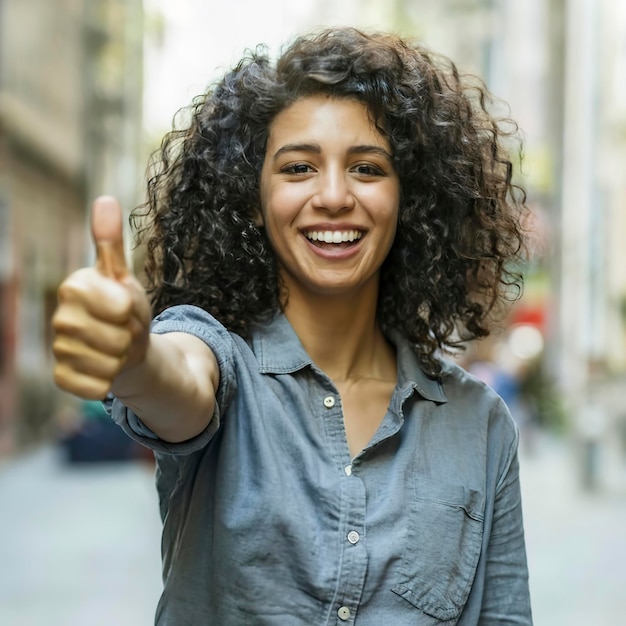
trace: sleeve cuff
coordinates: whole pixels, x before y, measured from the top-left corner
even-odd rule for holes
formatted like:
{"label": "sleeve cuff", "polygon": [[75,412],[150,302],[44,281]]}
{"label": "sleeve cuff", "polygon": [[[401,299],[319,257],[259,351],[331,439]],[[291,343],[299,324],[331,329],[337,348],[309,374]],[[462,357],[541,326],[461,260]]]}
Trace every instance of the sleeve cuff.
{"label": "sleeve cuff", "polygon": [[216,396],[215,410],[211,420],[205,430],[191,439],[178,443],[170,443],[161,439],[130,409],[119,400],[110,395],[104,401],[105,408],[115,422],[134,440],[156,452],[172,454],[189,454],[198,450],[207,445],[219,428],[221,421],[220,416],[231,397],[235,386],[235,380],[233,360],[233,341],[227,329],[212,316],[198,307],[187,305],[182,305],[166,309],[152,321],[151,332],[157,334],[173,332],[181,332],[193,335],[205,342],[215,355],[220,371],[220,381]]}

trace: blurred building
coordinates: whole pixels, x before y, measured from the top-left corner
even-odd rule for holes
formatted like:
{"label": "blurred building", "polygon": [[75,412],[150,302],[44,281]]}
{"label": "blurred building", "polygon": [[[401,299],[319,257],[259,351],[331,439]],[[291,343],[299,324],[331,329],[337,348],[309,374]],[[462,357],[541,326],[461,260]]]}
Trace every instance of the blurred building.
{"label": "blurred building", "polygon": [[396,29],[413,31],[457,61],[462,68],[481,74],[492,91],[509,104],[511,116],[519,123],[524,139],[523,181],[529,193],[529,204],[535,213],[538,241],[538,255],[528,277],[525,294],[510,321],[536,325],[545,336],[545,367],[563,397],[573,423],[581,406],[591,402],[604,415],[608,429],[615,418],[626,416],[615,391],[622,386],[626,373],[626,223],[626,4],[605,0],[459,0],[443,0],[437,3],[394,0]]}
{"label": "blurred building", "polygon": [[561,308],[559,320],[562,347],[562,372],[574,389],[584,387],[602,371],[608,376],[626,370],[626,256],[623,242],[626,235],[626,98],[626,5],[608,0],[569,0],[566,5],[566,42],[564,59],[563,162],[560,268]]}
{"label": "blurred building", "polygon": [[[574,426],[591,404],[604,418],[606,433],[626,419],[619,392],[626,376],[626,223],[626,3],[609,0],[446,0],[436,1],[394,0],[378,15],[382,26],[417,35],[458,62],[461,68],[482,75],[493,93],[509,104],[511,117],[519,123],[524,139],[523,181],[527,189],[537,232],[537,256],[527,278],[525,294],[509,321],[534,325],[544,334],[543,371],[552,379]],[[373,1],[366,4],[370,9],[381,5]]]}
{"label": "blurred building", "polygon": [[56,302],[56,290],[63,277],[89,260],[86,216],[90,198],[106,191],[116,193],[127,207],[136,202],[137,177],[137,152],[140,146],[142,93],[142,0],[0,0],[0,456],[44,434],[59,398],[52,381],[50,317]]}

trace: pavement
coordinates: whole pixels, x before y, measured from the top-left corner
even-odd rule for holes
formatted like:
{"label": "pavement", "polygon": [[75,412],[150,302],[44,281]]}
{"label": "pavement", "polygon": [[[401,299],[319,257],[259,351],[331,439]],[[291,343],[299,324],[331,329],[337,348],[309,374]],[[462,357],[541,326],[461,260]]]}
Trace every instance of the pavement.
{"label": "pavement", "polygon": [[543,438],[531,453],[522,448],[520,456],[522,490],[531,594],[535,626],[626,626],[626,456],[616,440],[603,442],[595,458],[595,477],[590,483],[583,448],[575,442]]}
{"label": "pavement", "polygon": [[72,465],[64,464],[56,448],[46,447],[24,455],[0,468],[0,626],[150,626],[160,591],[160,526],[154,486],[154,472],[150,466],[136,462],[124,462]]}
{"label": "pavement", "polygon": [[[0,466],[0,626],[150,626],[160,591],[160,529],[152,468],[143,462],[130,462],[70,465],[63,462],[54,446],[34,450]],[[604,451],[597,459],[598,476],[593,489],[583,489],[581,462],[574,446],[564,441],[541,436],[532,447],[521,450],[522,482],[527,542],[535,626],[624,626],[626,617],[626,456],[616,449]]]}

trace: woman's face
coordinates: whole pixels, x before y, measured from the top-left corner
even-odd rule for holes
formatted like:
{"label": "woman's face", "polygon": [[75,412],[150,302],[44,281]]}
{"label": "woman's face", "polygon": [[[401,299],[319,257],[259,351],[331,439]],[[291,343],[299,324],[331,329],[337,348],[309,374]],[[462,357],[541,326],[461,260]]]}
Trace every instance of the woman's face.
{"label": "woman's face", "polygon": [[353,292],[378,279],[380,268],[388,253],[395,237],[400,192],[398,177],[393,167],[389,142],[375,128],[364,104],[353,100],[312,95],[297,101],[278,114],[271,125],[261,177],[262,219],[280,265],[282,277],[291,297],[300,290],[321,295],[337,295]]}

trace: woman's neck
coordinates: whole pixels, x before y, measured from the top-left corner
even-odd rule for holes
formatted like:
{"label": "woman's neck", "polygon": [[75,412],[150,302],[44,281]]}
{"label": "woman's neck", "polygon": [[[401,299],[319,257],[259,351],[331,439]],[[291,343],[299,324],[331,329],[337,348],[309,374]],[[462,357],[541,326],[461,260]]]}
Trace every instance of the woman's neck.
{"label": "woman's neck", "polygon": [[384,336],[377,318],[378,286],[351,295],[333,296],[322,296],[315,294],[290,293],[284,312],[306,350],[317,366],[336,383],[352,380],[370,378],[381,380],[395,380],[396,374],[395,352]]}

